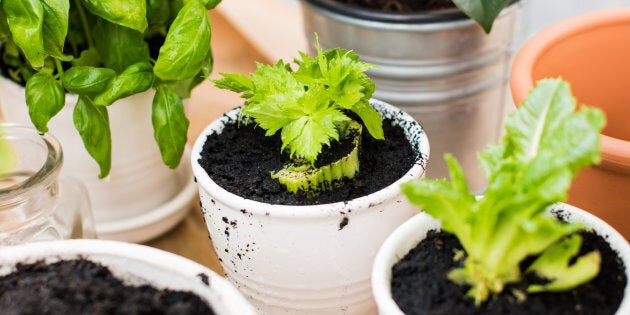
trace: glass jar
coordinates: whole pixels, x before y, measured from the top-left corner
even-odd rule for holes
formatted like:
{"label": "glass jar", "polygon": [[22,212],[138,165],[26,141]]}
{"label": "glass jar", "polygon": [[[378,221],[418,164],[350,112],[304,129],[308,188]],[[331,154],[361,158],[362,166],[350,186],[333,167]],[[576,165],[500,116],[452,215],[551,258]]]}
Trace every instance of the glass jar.
{"label": "glass jar", "polygon": [[88,194],[82,183],[77,180],[58,176],[63,162],[63,155],[59,142],[50,134],[41,134],[31,127],[9,124],[0,124],[0,182],[0,245],[10,245],[35,241],[81,238],[96,238]]}

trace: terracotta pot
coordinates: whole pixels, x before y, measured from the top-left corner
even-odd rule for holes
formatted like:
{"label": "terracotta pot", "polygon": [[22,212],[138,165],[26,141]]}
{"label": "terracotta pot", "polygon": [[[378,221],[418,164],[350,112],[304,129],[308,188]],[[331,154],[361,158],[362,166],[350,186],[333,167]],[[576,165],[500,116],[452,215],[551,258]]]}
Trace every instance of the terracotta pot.
{"label": "terracotta pot", "polygon": [[[404,315],[392,297],[391,287],[392,267],[425,238],[428,231],[441,229],[441,223],[426,213],[422,212],[410,219],[398,228],[388,237],[379,250],[376,256],[372,271],[372,285],[373,293],[381,315]],[[625,265],[626,278],[630,278],[630,245],[618,232],[605,222],[583,210],[564,203],[557,203],[548,208],[548,212],[561,214],[562,218],[570,222],[578,222],[584,225],[587,229],[605,237],[613,250],[617,252],[619,258]],[[627,283],[624,292],[624,296],[615,315],[630,314],[630,283]]]}
{"label": "terracotta pot", "polygon": [[630,202],[630,111],[629,94],[630,84],[628,78],[630,71],[630,8],[616,8],[582,15],[566,20],[547,29],[531,39],[518,53],[513,64],[510,82],[514,100],[517,105],[523,101],[537,80],[549,77],[560,77],[571,83],[572,91],[579,103],[598,107],[605,111],[607,118],[607,124],[601,137],[602,153],[602,164],[581,171],[574,180],[569,195],[568,202],[592,213],[606,221],[621,232],[626,239],[630,239],[630,220],[627,216],[627,208]]}

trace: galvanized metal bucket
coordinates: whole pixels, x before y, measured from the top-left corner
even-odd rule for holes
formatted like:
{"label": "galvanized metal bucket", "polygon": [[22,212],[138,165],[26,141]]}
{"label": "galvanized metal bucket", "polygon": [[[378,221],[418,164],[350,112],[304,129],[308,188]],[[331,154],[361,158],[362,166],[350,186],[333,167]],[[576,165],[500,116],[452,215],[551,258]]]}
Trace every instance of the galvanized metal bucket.
{"label": "galvanized metal bucket", "polygon": [[508,83],[508,70],[514,48],[513,44],[517,29],[522,1],[513,1],[496,20],[491,33],[487,34],[474,22],[457,9],[418,14],[389,14],[349,7],[333,0],[303,0],[302,5],[305,32],[309,43],[311,52],[315,51],[315,33],[318,34],[320,46],[324,49],[338,47],[353,50],[361,56],[362,60],[377,65],[367,73],[376,83],[375,98],[388,102],[406,111],[422,124],[431,140],[431,149],[435,158],[428,164],[427,177],[438,178],[448,177],[446,165],[442,158],[445,153],[452,153],[461,163],[468,178],[470,190],[477,192],[483,191],[487,181],[478,166],[477,153],[500,137],[506,107],[510,101]]}

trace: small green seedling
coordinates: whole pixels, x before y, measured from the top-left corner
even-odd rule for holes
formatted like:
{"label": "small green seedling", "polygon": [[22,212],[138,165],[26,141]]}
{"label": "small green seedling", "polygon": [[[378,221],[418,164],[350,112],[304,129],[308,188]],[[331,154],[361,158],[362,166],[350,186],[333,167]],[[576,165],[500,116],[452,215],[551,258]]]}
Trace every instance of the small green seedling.
{"label": "small green seedling", "polygon": [[[358,148],[361,142],[361,134],[362,126],[346,115],[345,111],[354,112],[361,119],[371,136],[377,139],[383,139],[382,119],[379,113],[369,104],[369,100],[374,91],[374,84],[364,72],[373,66],[360,61],[358,55],[351,51],[336,48],[323,52],[319,46],[316,58],[301,52],[301,60],[295,59],[298,68],[293,72],[289,64],[280,61],[274,65],[257,64],[257,70],[248,77],[242,74],[222,73],[223,78],[215,81],[216,86],[239,93],[246,99],[241,115],[254,120],[256,124],[265,130],[268,137],[281,131],[282,146],[279,150],[287,150],[293,160],[282,169],[271,173],[272,177],[279,180],[290,192],[304,191],[308,197],[316,196],[323,190],[331,190],[342,178],[353,178],[359,170]],[[333,140],[338,140],[347,137],[351,137],[354,149],[344,157],[330,164],[316,167],[316,162],[322,151],[328,148]]]}
{"label": "small green seedling", "polygon": [[548,79],[540,81],[517,111],[506,120],[506,133],[499,143],[489,147],[480,154],[481,165],[488,177],[489,184],[482,198],[477,198],[468,191],[463,171],[454,157],[446,154],[451,180],[420,179],[403,184],[402,189],[411,202],[421,207],[425,212],[441,221],[443,230],[456,235],[465,251],[456,255],[465,259],[464,265],[450,272],[449,278],[458,284],[470,286],[469,296],[479,305],[490,297],[503,291],[506,284],[521,281],[520,264],[529,256],[539,256],[524,272],[533,273],[549,281],[544,284],[533,284],[526,289],[528,293],[567,290],[594,278],[599,272],[601,258],[599,252],[592,252],[576,258],[582,239],[576,232],[583,229],[582,225],[561,222],[546,213],[545,209],[554,203],[564,201],[571,181],[579,169],[600,161],[599,135],[606,121],[602,110],[583,106],[576,112],[576,102],[572,95],[568,84],[560,79]]}

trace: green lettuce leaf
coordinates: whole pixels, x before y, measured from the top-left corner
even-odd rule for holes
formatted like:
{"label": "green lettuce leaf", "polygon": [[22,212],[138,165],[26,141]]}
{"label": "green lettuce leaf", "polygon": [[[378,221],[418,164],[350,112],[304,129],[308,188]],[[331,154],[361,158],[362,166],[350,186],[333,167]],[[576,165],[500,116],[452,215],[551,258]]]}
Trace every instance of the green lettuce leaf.
{"label": "green lettuce leaf", "polygon": [[[576,111],[576,102],[570,91],[569,84],[559,79],[546,79],[539,82],[516,112],[509,116],[505,123],[506,133],[499,143],[489,147],[479,155],[481,165],[488,177],[489,183],[483,197],[478,199],[468,192],[463,172],[455,159],[446,155],[451,181],[422,179],[403,184],[402,189],[411,202],[421,207],[425,212],[442,221],[443,230],[456,235],[466,252],[465,266],[454,270],[449,277],[457,283],[471,285],[470,295],[479,304],[503,290],[506,283],[520,281],[520,264],[525,258],[536,255],[545,257],[534,270],[560,270],[555,263],[564,256],[555,254],[547,256],[546,251],[556,251],[565,247],[555,245],[566,236],[582,229],[581,225],[562,223],[546,214],[545,209],[554,203],[564,201],[572,179],[581,168],[600,161],[599,135],[605,123],[603,111],[583,105]],[[585,267],[565,270],[558,285],[538,287],[530,292],[548,289],[572,287],[591,277],[593,271],[599,268],[595,259],[584,259]],[[579,281],[563,281],[567,278],[582,279]]]}

